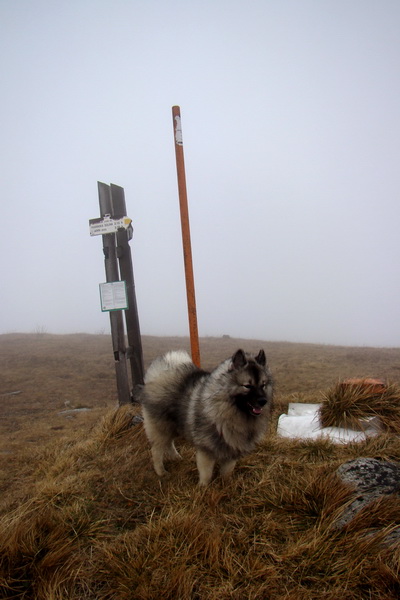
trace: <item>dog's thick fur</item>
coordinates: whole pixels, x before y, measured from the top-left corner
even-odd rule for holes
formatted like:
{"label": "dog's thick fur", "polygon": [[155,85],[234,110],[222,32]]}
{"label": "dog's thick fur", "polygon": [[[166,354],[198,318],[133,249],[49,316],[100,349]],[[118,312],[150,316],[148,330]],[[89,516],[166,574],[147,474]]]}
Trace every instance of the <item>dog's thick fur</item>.
{"label": "dog's thick fur", "polygon": [[239,458],[253,451],[256,445],[265,434],[273,395],[273,383],[263,349],[255,357],[239,349],[233,356],[222,363],[210,373],[196,367],[186,352],[171,352],[153,362],[146,373],[142,404],[145,430],[151,445],[153,462],[156,473],[160,476],[165,474],[164,457],[180,458],[174,444],[175,437],[183,437],[195,446],[200,485],[207,485],[211,480],[215,464],[219,463],[221,476],[226,476],[230,474]]}

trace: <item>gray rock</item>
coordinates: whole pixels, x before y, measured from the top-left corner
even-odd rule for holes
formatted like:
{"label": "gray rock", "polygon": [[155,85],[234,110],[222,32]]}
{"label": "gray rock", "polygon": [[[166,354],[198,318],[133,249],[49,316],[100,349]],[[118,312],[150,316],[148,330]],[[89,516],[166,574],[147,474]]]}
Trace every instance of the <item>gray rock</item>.
{"label": "gray rock", "polygon": [[[354,490],[356,498],[345,510],[342,516],[335,524],[337,528],[341,528],[348,524],[363,508],[381,496],[400,493],[400,463],[391,461],[379,460],[372,458],[359,458],[346,463],[340,466],[337,472],[344,483],[349,484]],[[400,527],[394,534],[390,534],[391,541],[400,537]]]}
{"label": "gray rock", "polygon": [[141,415],[137,415],[132,418],[132,425],[136,425],[142,423],[143,421],[143,417]]}
{"label": "gray rock", "polygon": [[339,467],[338,473],[344,482],[354,484],[357,490],[370,493],[377,492],[377,495],[396,493],[400,492],[400,463],[369,458],[360,458],[347,462]]}

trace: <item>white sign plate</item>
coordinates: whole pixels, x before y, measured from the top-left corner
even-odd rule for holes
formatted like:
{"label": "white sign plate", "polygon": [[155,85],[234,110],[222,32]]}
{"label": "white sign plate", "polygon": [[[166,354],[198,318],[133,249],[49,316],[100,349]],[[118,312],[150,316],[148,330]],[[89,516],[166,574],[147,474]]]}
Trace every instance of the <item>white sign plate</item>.
{"label": "white sign plate", "polygon": [[128,303],[126,285],[126,281],[116,281],[118,282],[99,283],[101,304],[101,309],[103,312],[107,311],[124,310],[128,309]]}
{"label": "white sign plate", "polygon": [[132,220],[128,217],[124,217],[117,219],[113,219],[110,215],[106,215],[102,218],[98,218],[89,220],[90,235],[93,236],[100,235],[104,235],[114,233],[121,229],[127,229],[131,226]]}

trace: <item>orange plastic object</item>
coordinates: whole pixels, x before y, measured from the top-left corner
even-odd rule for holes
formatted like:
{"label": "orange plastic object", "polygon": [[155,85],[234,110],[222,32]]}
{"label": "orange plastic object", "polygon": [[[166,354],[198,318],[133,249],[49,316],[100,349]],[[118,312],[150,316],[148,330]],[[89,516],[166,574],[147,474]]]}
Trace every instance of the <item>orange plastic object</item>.
{"label": "orange plastic object", "polygon": [[387,387],[386,383],[383,379],[373,378],[348,378],[341,382],[340,386],[344,388],[351,387],[355,387],[360,388],[373,394],[379,394],[384,392]]}

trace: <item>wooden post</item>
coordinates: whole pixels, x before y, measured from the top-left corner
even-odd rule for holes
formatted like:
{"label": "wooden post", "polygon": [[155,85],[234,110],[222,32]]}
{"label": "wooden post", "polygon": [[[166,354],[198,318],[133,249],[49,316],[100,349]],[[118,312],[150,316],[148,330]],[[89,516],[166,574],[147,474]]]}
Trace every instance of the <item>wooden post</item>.
{"label": "wooden post", "polygon": [[184,159],[182,133],[180,109],[178,105],[172,107],[177,174],[181,222],[184,261],[187,299],[190,336],[192,360],[196,366],[200,367],[200,356],[196,305],[192,256],[188,207]]}
{"label": "wooden post", "polygon": [[[125,335],[122,311],[110,311],[110,321],[117,385],[119,405],[130,403],[131,399],[126,359]],[[114,282],[119,280],[116,245],[116,234],[107,234],[102,236],[105,265],[106,279],[107,282]],[[107,214],[113,216],[113,211],[111,193],[110,187],[104,183],[98,182],[99,201],[101,217],[103,217]]]}
{"label": "wooden post", "polygon": [[[117,232],[117,255],[119,262],[121,279],[126,282],[128,301],[128,310],[125,311],[125,317],[128,341],[127,356],[130,364],[132,381],[132,399],[135,400],[136,392],[136,386],[144,384],[144,376],[143,355],[138,313],[136,298],[131,251],[129,243],[130,236],[128,230],[122,229]],[[124,191],[122,187],[112,184],[110,184],[114,218],[121,218],[127,215]]]}

